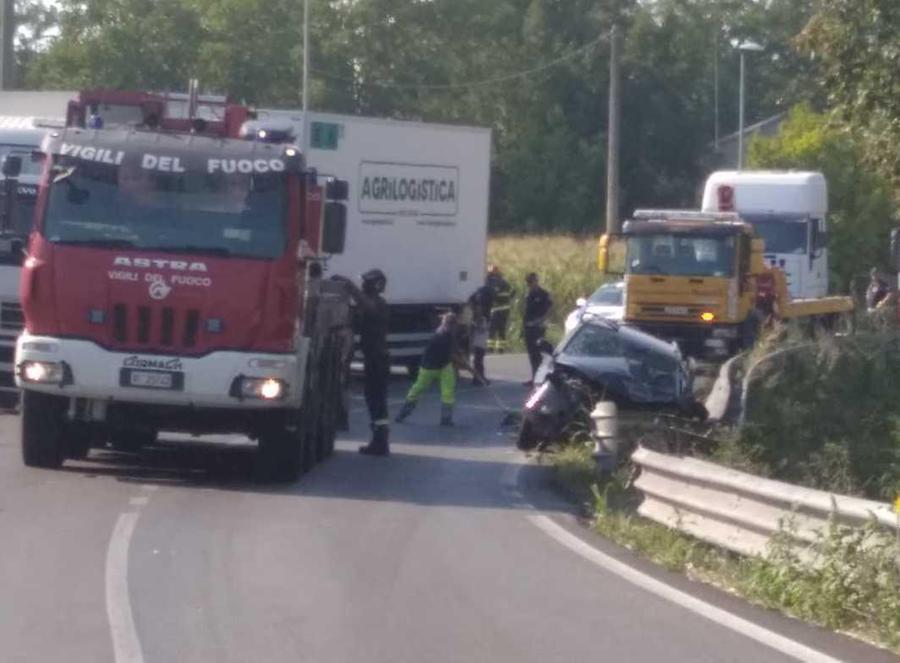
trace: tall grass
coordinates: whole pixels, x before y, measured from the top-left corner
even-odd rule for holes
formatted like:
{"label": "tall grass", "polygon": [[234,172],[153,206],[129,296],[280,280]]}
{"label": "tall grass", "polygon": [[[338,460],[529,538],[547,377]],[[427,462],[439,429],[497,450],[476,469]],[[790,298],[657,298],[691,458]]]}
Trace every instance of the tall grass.
{"label": "tall grass", "polygon": [[488,263],[497,265],[515,290],[515,294],[510,321],[510,340],[515,345],[521,345],[522,302],[526,291],[525,277],[530,271],[539,274],[541,284],[553,297],[554,305],[547,336],[554,341],[561,337],[565,318],[574,307],[576,299],[591,294],[605,279],[598,270],[596,261],[598,237],[593,236],[544,235],[504,235],[490,238],[488,244]]}

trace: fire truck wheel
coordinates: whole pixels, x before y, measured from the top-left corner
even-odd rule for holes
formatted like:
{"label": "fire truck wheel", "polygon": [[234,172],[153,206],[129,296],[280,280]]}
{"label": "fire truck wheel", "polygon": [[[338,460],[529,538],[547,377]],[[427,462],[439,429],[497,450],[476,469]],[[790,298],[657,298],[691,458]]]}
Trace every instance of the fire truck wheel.
{"label": "fire truck wheel", "polygon": [[329,342],[327,351],[323,355],[323,367],[320,373],[324,378],[323,390],[324,396],[320,403],[319,412],[319,418],[316,445],[316,461],[322,461],[333,453],[337,424],[337,411],[340,397],[339,358],[336,346]]}
{"label": "fire truck wheel", "polygon": [[65,452],[67,457],[74,459],[82,459],[86,457],[92,445],[93,437],[92,431],[89,426],[83,423],[76,422],[67,424],[65,438]]}
{"label": "fire truck wheel", "polygon": [[[319,425],[319,417],[314,414],[310,414],[308,418],[304,423],[302,437],[301,436],[303,447],[301,453],[302,468],[304,472],[312,469],[316,464],[318,455]],[[320,405],[316,399],[309,399],[307,413],[318,413]]]}
{"label": "fire truck wheel", "polygon": [[25,390],[22,394],[21,409],[21,437],[23,461],[29,467],[60,468],[65,456],[65,437],[66,429],[64,417],[67,399],[63,397]]}
{"label": "fire truck wheel", "polygon": [[292,482],[297,480],[304,471],[304,449],[306,441],[302,431],[289,431],[284,428],[273,428],[260,435],[257,455],[256,474],[259,480],[269,482]]}
{"label": "fire truck wheel", "polygon": [[157,432],[152,430],[128,429],[116,429],[110,432],[109,441],[110,445],[114,450],[128,453],[133,453],[139,451],[142,447],[147,446],[155,442],[157,436]]}

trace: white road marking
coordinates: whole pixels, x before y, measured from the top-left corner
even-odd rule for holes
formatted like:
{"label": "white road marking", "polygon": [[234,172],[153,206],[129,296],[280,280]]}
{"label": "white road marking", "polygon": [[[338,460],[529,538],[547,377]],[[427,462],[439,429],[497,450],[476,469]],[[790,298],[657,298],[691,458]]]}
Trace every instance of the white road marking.
{"label": "white road marking", "polygon": [[556,541],[585,559],[643,589],[722,626],[769,647],[787,656],[806,663],[844,663],[839,659],[834,658],[751,622],[677,589],[599,551],[565,529],[545,515],[533,515],[528,517],[531,522]]}
{"label": "white road marking", "polygon": [[159,489],[159,485],[153,484],[143,484],[140,486],[142,490],[146,491],[151,492],[157,491]]}
{"label": "white road marking", "polygon": [[115,663],[143,663],[143,657],[132,613],[128,584],[128,558],[131,539],[139,516],[137,512],[120,513],[109,542],[106,560],[105,575],[107,614],[111,633]]}
{"label": "white road marking", "polygon": [[136,496],[130,498],[129,503],[132,506],[140,507],[146,505],[149,500],[149,496]]}

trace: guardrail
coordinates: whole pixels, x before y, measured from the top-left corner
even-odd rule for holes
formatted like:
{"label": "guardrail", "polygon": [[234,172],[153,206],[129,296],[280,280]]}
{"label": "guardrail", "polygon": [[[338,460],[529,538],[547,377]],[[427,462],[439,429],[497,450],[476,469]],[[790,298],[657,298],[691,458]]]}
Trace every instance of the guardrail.
{"label": "guardrail", "polygon": [[709,543],[749,556],[766,555],[768,543],[773,535],[782,531],[790,535],[798,552],[805,556],[827,531],[832,520],[841,525],[857,527],[873,521],[885,528],[886,534],[897,527],[897,516],[893,514],[889,504],[810,489],[759,477],[693,458],[668,455],[640,447],[632,455],[632,461],[642,469],[634,486],[643,493],[644,499],[638,510],[641,515],[669,527],[683,531]]}

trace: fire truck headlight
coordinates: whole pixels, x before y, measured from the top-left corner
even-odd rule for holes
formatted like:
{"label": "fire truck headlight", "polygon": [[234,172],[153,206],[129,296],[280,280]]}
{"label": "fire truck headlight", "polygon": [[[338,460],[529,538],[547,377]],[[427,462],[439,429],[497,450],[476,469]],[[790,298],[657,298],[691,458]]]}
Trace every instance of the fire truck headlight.
{"label": "fire truck headlight", "polygon": [[27,360],[20,363],[19,368],[19,374],[22,380],[29,383],[46,384],[58,384],[62,383],[65,373],[63,365],[57,362],[52,362]]}
{"label": "fire truck headlight", "polygon": [[275,378],[263,378],[243,377],[240,381],[240,394],[242,398],[249,398],[265,400],[279,400],[283,399],[287,391],[285,381]]}

